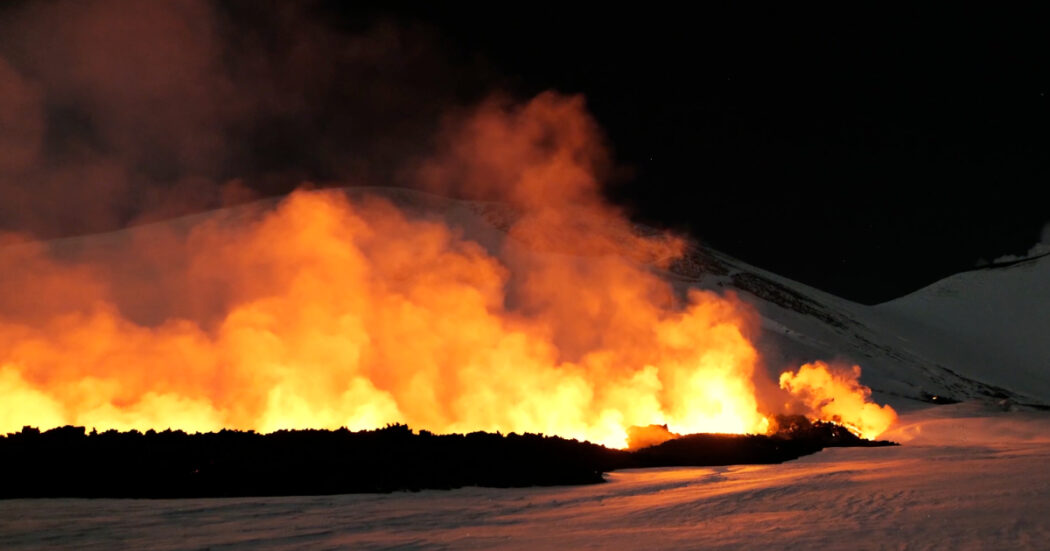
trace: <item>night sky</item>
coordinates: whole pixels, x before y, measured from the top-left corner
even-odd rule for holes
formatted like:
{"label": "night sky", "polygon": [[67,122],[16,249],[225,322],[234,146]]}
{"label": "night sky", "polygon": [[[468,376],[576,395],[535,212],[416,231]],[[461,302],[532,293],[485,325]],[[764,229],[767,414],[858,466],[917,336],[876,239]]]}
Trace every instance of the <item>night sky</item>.
{"label": "night sky", "polygon": [[[50,237],[108,229],[131,222],[143,204],[170,206],[191,175],[200,195],[233,177],[261,195],[287,192],[304,179],[325,183],[398,183],[399,168],[424,148],[445,114],[499,92],[523,100],[547,89],[585,96],[589,110],[604,131],[619,167],[609,182],[608,195],[641,221],[676,229],[748,262],[866,304],[886,300],[1000,255],[1022,253],[1034,245],[1050,215],[1045,199],[1050,139],[1050,46],[1035,14],[849,13],[709,5],[689,14],[657,6],[566,10],[558,4],[530,4],[508,14],[504,5],[430,3],[395,7],[342,2],[220,2],[186,19],[208,23],[187,30],[149,27],[165,16],[137,4],[15,2],[0,7],[0,55],[11,69],[0,71],[0,98],[37,98],[44,118],[38,165],[0,160],[0,186],[19,199],[0,206],[0,227]],[[96,191],[100,180],[69,178],[85,168],[127,183]],[[77,33],[80,20],[96,26],[79,45],[65,36]],[[48,196],[32,196],[34,177]],[[85,210],[99,214],[89,222],[78,217]],[[151,78],[168,84],[146,87]]]}
{"label": "night sky", "polygon": [[897,297],[946,275],[973,267],[978,260],[1025,251],[1037,241],[1050,213],[1044,194],[1050,173],[1050,49],[1045,31],[1022,28],[1023,13],[1001,22],[978,13],[966,21],[943,17],[919,23],[915,14],[835,14],[761,8],[726,9],[707,7],[700,14],[658,9],[566,13],[551,7],[501,17],[497,11],[416,16],[442,27],[459,47],[485,53],[515,89],[525,94],[548,87],[586,95],[590,109],[607,132],[619,160],[634,169],[611,193],[639,217],[682,229],[709,244],[755,264],[849,298],[870,303]]}

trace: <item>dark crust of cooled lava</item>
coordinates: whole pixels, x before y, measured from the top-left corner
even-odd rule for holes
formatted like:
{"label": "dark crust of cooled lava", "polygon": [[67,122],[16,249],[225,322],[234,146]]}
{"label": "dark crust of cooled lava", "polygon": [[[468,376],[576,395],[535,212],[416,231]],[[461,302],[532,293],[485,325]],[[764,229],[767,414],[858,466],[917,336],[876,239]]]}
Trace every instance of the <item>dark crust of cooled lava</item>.
{"label": "dark crust of cooled lava", "polygon": [[772,436],[694,434],[635,451],[613,450],[591,443],[532,434],[506,435],[478,432],[465,435],[435,435],[422,430],[418,435],[402,424],[371,431],[323,430],[281,431],[266,435],[238,431],[198,434],[170,431],[86,433],[83,427],[62,427],[41,433],[33,428],[0,438],[0,468],[8,475],[0,490],[0,498],[84,497],[95,498],[157,498],[312,495],[457,488],[466,486],[515,487],[601,483],[605,472],[626,468],[780,463],[833,446],[878,446],[892,443],[861,440],[838,426],[805,422]]}

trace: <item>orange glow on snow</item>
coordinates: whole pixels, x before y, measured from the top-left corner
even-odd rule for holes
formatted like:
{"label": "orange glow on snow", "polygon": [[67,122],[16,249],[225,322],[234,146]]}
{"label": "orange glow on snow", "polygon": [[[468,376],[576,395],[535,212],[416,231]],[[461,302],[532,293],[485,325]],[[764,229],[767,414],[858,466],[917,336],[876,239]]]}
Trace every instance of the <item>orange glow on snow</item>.
{"label": "orange glow on snow", "polygon": [[[756,383],[768,384],[752,341],[757,331],[756,315],[734,295],[695,290],[682,297],[646,266],[667,262],[680,253],[682,242],[672,235],[636,236],[625,216],[602,200],[597,180],[606,161],[598,134],[579,100],[545,93],[522,107],[489,102],[446,133],[447,148],[418,168],[420,185],[481,199],[502,201],[520,210],[501,251],[491,252],[441,220],[409,212],[380,197],[349,200],[341,191],[297,191],[267,213],[235,220],[202,218],[184,233],[159,227],[124,253],[136,269],[119,271],[120,262],[53,258],[42,244],[29,243],[0,248],[0,433],[70,424],[107,429],[257,430],[263,432],[294,428],[373,428],[396,422],[435,432],[540,432],[626,448],[630,426],[666,425],[670,432],[764,433],[775,410],[759,400]],[[817,363],[780,377],[781,386],[806,402],[815,417],[840,421],[870,437],[886,429],[896,415],[869,402],[867,389]]]}

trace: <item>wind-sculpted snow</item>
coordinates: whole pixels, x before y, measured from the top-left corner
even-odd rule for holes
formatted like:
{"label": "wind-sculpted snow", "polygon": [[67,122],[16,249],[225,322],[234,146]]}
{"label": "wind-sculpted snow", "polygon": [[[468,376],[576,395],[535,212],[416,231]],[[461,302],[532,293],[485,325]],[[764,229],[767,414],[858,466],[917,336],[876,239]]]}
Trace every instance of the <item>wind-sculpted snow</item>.
{"label": "wind-sculpted snow", "polygon": [[1045,414],[993,412],[967,403],[904,415],[898,430],[887,435],[907,442],[895,448],[838,448],[780,465],[636,470],[610,473],[609,483],[592,486],[494,490],[477,488],[377,495],[191,500],[13,500],[0,502],[0,547],[6,550],[51,549],[247,549],[280,550],[312,548],[468,548],[741,549],[1044,549],[1050,535],[1050,521],[1045,504],[1050,502],[1050,436],[1050,419]]}

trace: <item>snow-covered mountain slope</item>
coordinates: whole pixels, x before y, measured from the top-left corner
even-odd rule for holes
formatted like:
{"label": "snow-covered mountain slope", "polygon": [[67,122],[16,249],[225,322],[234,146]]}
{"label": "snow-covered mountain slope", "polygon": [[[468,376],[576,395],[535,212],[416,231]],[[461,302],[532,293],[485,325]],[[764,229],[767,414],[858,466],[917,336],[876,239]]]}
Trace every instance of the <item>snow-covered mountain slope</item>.
{"label": "snow-covered mountain slope", "polygon": [[959,374],[999,386],[1019,394],[1032,396],[1044,402],[1050,401],[1050,256],[1043,256],[1001,266],[995,266],[954,275],[901,298],[879,305],[873,309],[884,331],[902,341],[902,345],[944,365],[951,365]]}
{"label": "snow-covered mountain slope", "polygon": [[[1010,297],[1028,297],[1024,317],[1036,319],[1041,305],[1050,307],[1050,287],[1036,275],[1026,278],[1005,278],[985,281],[979,277],[972,287],[990,292],[998,285],[1011,289],[999,304],[991,304],[981,292],[951,305],[931,306],[940,303],[924,290],[887,305],[867,306],[849,301],[747,264],[722,253],[696,248],[685,263],[705,267],[688,273],[673,266],[670,276],[678,279],[679,284],[735,291],[760,312],[764,329],[760,345],[771,371],[819,358],[861,365],[863,382],[874,390],[878,398],[903,408],[919,403],[979,399],[1038,405],[1050,403],[1050,385],[1046,384],[1048,364],[1047,344],[1038,337],[1047,334],[1045,318],[1013,334],[993,320],[1014,315]],[[1013,346],[1011,357],[1027,359],[1013,362],[1003,359],[993,364],[980,358],[996,358],[996,351]],[[965,339],[966,347],[960,346],[959,339],[945,338],[957,335]],[[1017,325],[1025,325],[1025,320],[1015,319]]]}
{"label": "snow-covered mountain slope", "polygon": [[[761,269],[706,247],[692,246],[666,269],[652,267],[682,292],[691,287],[735,292],[759,312],[763,330],[758,345],[771,374],[818,359],[861,365],[863,382],[874,390],[876,399],[906,410],[926,402],[979,399],[1040,406],[1050,404],[1050,298],[1050,257],[958,274],[895,301],[876,306],[865,306],[843,299]],[[566,254],[553,245],[508,241],[507,232],[519,214],[505,204],[451,199],[421,192],[397,188],[349,188],[344,191],[352,201],[366,194],[381,195],[414,215],[440,219],[495,254],[507,247],[516,247],[519,254]],[[120,258],[131,242],[140,245],[187,231],[204,218],[217,223],[239,223],[273,207],[277,198],[106,234],[50,241],[50,251],[58,257],[103,259],[132,273],[142,268],[132,259]],[[657,230],[638,225],[634,231],[644,235]],[[644,263],[633,250],[621,252]],[[139,312],[138,317],[148,321],[149,312]]]}

